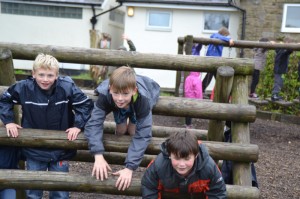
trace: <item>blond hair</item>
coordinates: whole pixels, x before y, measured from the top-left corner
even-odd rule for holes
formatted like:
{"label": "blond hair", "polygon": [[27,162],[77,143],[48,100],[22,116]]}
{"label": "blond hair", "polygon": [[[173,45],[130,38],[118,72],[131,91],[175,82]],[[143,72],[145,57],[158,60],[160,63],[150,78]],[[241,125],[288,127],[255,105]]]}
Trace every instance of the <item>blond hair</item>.
{"label": "blond hair", "polygon": [[136,75],[133,69],[127,66],[122,66],[114,70],[110,76],[109,83],[110,87],[112,87],[119,92],[125,91],[132,90],[136,88]]}
{"label": "blond hair", "polygon": [[33,64],[33,71],[35,71],[40,68],[45,69],[52,70],[56,70],[58,75],[59,69],[59,63],[56,58],[50,55],[45,54],[41,53],[37,55]]}

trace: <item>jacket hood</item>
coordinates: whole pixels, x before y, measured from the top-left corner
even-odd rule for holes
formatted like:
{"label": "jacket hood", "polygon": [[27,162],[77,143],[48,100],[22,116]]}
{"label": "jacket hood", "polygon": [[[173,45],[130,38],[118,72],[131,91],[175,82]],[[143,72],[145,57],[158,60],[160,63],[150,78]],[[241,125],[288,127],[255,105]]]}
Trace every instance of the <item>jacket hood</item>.
{"label": "jacket hood", "polygon": [[[199,144],[199,154],[196,159],[195,162],[198,166],[196,166],[197,170],[201,170],[205,165],[208,160],[209,162],[209,154],[207,149],[203,144]],[[161,149],[161,153],[163,154],[164,158],[170,159],[169,158],[170,154],[168,154],[166,147],[166,141],[162,143],[160,147]]]}

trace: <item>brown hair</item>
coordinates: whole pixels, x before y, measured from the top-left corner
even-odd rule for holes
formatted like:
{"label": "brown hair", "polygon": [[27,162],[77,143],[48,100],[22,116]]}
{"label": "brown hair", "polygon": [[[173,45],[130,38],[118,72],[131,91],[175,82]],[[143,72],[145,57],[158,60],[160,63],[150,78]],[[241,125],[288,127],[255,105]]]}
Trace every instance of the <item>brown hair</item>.
{"label": "brown hair", "polygon": [[197,139],[195,135],[191,133],[187,132],[181,133],[183,132],[176,132],[173,134],[168,138],[166,142],[166,148],[170,156],[172,152],[175,155],[180,158],[184,158],[188,157],[191,153],[195,155],[196,156],[199,152],[199,147]]}
{"label": "brown hair", "polygon": [[112,87],[118,91],[119,92],[130,90],[132,90],[136,88],[136,75],[133,69],[127,66],[123,66],[114,70],[110,76],[109,83],[110,87]]}
{"label": "brown hair", "polygon": [[224,36],[228,36],[230,34],[227,28],[225,27],[221,27],[218,32],[220,34]]}

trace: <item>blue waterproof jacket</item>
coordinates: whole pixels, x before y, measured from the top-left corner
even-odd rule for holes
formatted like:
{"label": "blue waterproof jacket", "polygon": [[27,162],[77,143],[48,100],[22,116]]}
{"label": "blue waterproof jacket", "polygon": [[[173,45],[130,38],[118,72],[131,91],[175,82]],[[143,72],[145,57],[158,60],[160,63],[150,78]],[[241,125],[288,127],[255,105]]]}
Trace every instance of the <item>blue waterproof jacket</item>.
{"label": "blue waterproof jacket", "polygon": [[[223,46],[222,45],[218,45],[210,44],[209,43],[207,51],[206,56],[212,56],[221,57],[222,55]],[[218,33],[215,33],[211,35],[210,38],[215,39],[219,39],[224,41],[229,42],[231,38],[227,36],[224,36]]]}
{"label": "blue waterproof jacket", "polygon": [[[136,79],[137,83],[138,92],[138,96],[136,100],[132,99],[130,105],[136,117],[137,122],[136,125],[136,130],[135,134],[132,138],[131,144],[128,149],[127,156],[125,161],[126,167],[132,170],[136,170],[138,167],[143,157],[145,151],[151,139],[152,135],[152,108],[156,103],[159,97],[160,91],[160,86],[154,81],[148,77],[142,76],[137,75]],[[103,124],[107,114],[113,111],[117,113],[121,110],[116,106],[109,91],[109,78],[100,84],[96,90],[99,95],[97,102],[95,102],[94,108],[91,117],[86,125],[84,134],[88,141],[90,151],[93,155],[98,154],[103,154],[105,150],[103,143]]]}
{"label": "blue waterproof jacket", "polygon": [[[47,91],[40,89],[35,80],[31,76],[28,79],[20,81],[8,88],[8,90],[4,92],[0,99],[0,118],[4,124],[12,123],[14,120],[13,106],[18,103],[22,108],[22,115],[21,126],[24,128],[42,129],[53,130],[65,130],[72,127],[83,129],[90,115],[93,105],[91,99],[87,96],[78,88],[70,77],[59,77],[53,87],[53,92],[47,94]],[[25,156],[34,159],[47,162],[54,161],[65,160],[71,158],[76,154],[76,150],[49,149],[43,148],[23,148],[23,152]]]}

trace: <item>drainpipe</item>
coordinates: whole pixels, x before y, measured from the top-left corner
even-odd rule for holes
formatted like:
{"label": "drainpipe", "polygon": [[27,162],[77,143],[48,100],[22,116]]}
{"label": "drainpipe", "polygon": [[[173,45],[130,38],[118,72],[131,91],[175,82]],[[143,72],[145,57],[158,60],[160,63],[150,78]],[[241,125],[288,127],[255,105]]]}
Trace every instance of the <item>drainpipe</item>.
{"label": "drainpipe", "polygon": [[92,24],[92,28],[94,31],[95,27],[96,23],[97,23],[97,19],[96,19],[97,17],[102,15],[106,13],[114,10],[122,6],[122,2],[120,2],[118,6],[112,8],[101,13],[96,15],[95,12],[95,8],[93,4],[92,6],[93,16],[90,20],[90,21]]}
{"label": "drainpipe", "polygon": [[[246,10],[243,9],[235,5],[234,5],[232,0],[229,0],[228,2],[230,6],[231,6],[241,11],[242,13],[242,29],[241,36],[241,40],[244,40],[245,38],[245,33],[246,17]],[[244,50],[242,47],[240,50],[240,57],[243,58],[244,56]]]}

